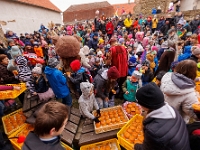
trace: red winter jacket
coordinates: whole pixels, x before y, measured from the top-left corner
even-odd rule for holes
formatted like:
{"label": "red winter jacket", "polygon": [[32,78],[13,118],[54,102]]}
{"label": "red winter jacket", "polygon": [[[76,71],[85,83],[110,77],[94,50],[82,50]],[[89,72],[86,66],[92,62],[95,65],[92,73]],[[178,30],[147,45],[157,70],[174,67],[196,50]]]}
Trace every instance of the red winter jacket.
{"label": "red winter jacket", "polygon": [[126,49],[122,46],[116,45],[118,46],[115,46],[110,49],[111,57],[111,64],[112,66],[116,66],[116,67],[118,70],[120,74],[120,77],[124,77],[127,76],[128,72],[128,58]]}
{"label": "red winter jacket", "polygon": [[106,25],[106,30],[107,34],[113,34],[114,28],[114,27],[112,23],[113,22],[108,22]]}

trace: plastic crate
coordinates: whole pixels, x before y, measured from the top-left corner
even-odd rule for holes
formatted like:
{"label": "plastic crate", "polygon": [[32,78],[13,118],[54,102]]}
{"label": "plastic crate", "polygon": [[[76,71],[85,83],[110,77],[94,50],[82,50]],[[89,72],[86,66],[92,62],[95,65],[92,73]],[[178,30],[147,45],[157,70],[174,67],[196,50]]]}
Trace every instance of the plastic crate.
{"label": "plastic crate", "polygon": [[72,148],[65,144],[66,143],[61,142],[61,144],[65,149],[66,150],[74,150]]}
{"label": "plastic crate", "polygon": [[119,143],[117,139],[111,139],[109,140],[108,140],[96,143],[86,145],[81,147],[80,150],[93,150],[100,149],[98,150],[102,149],[104,149],[108,150],[106,149],[113,150],[121,150],[120,145],[119,147]]}
{"label": "plastic crate", "polygon": [[2,117],[2,119],[4,130],[7,135],[9,135],[16,131],[17,130],[21,127],[25,125],[25,122],[26,118],[23,114],[22,109],[20,109],[18,110],[13,112],[7,115]]}
{"label": "plastic crate", "polygon": [[[138,126],[139,126],[138,124],[142,125],[140,126],[142,127],[143,117],[140,115],[135,115],[117,134],[118,140],[120,145],[124,147],[127,150],[133,150],[134,148],[134,144],[138,143],[142,143],[144,141],[139,141],[144,138],[143,132],[143,128],[139,129],[138,131]],[[130,137],[128,140],[124,135],[126,131],[127,134],[127,130],[131,128],[128,127],[131,127],[132,128],[134,132],[132,133],[130,133]],[[136,123],[137,120],[137,124],[134,125],[132,124]],[[130,139],[131,138],[133,139]],[[133,141],[135,142],[132,142]]]}
{"label": "plastic crate", "polygon": [[0,100],[11,99],[15,99],[16,98],[27,89],[26,86],[26,84],[24,83],[21,83],[17,84],[5,84],[8,86],[18,86],[22,88],[19,90],[12,90],[0,91]]}
{"label": "plastic crate", "polygon": [[[23,145],[23,143],[19,143],[17,142],[18,138],[16,138],[20,135],[22,135],[26,137],[29,133],[29,132],[34,130],[34,127],[33,126],[29,124],[25,124],[24,126],[20,128],[9,136],[10,139],[11,137],[10,141],[13,146],[15,150],[21,150]],[[15,138],[12,137],[17,137]]]}
{"label": "plastic crate", "polygon": [[195,90],[200,93],[200,82],[196,82],[196,86]]}
{"label": "plastic crate", "polygon": [[[129,120],[129,119],[126,115],[123,109],[122,110],[122,106],[114,106],[116,107],[112,107],[101,109],[101,117],[99,118],[100,122],[101,123],[97,124],[94,121],[94,125],[95,133],[97,134],[110,131],[118,129],[123,127]],[[96,111],[93,111],[93,115],[96,116]],[[98,125],[100,124],[100,125],[98,128],[97,125]]]}

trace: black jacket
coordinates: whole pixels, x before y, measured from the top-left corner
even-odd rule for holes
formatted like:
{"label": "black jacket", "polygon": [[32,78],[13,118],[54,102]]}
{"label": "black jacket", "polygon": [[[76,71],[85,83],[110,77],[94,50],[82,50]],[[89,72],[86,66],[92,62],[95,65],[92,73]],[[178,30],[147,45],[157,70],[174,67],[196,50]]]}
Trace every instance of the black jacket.
{"label": "black jacket", "polygon": [[49,87],[48,87],[47,83],[44,78],[43,76],[40,76],[38,80],[36,78],[34,81],[34,86],[37,93],[43,93],[47,91]]}
{"label": "black jacket", "polygon": [[200,21],[195,19],[192,21],[191,21],[190,25],[192,29],[192,32],[195,32],[193,31],[197,30],[198,26],[200,25]]}
{"label": "black jacket", "polygon": [[200,129],[200,122],[195,122],[191,124],[186,125],[188,126],[187,127],[189,135],[190,144],[191,150],[200,150],[200,136],[196,135],[192,135],[192,132],[197,129]]}
{"label": "black jacket", "polygon": [[194,55],[190,55],[192,56],[188,59],[195,61],[197,64],[198,62],[198,58]]}
{"label": "black jacket", "polygon": [[66,150],[61,146],[60,139],[60,138],[52,143],[50,143],[46,144],[39,139],[39,137],[32,132],[30,132],[26,138],[26,139],[22,148],[22,150]]}
{"label": "black jacket", "polygon": [[136,144],[134,148],[136,149],[134,150],[190,150],[188,135],[188,134],[184,120],[182,118],[179,113],[175,110],[174,110],[176,114],[176,118],[174,119],[162,119],[152,118],[150,117],[144,120],[143,124],[144,126],[144,140],[143,144]]}

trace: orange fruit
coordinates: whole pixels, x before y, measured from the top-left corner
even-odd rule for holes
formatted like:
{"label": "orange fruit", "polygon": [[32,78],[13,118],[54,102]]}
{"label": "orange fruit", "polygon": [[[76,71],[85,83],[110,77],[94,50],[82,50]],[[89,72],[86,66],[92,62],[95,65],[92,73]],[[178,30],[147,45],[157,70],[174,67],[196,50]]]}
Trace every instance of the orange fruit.
{"label": "orange fruit", "polygon": [[105,148],[105,150],[111,150],[110,146],[108,145],[106,145]]}
{"label": "orange fruit", "polygon": [[134,132],[133,131],[132,136],[137,137],[138,135],[138,133]]}
{"label": "orange fruit", "polygon": [[101,126],[100,122],[95,124],[97,129],[98,128]]}
{"label": "orange fruit", "polygon": [[121,116],[125,115],[121,112],[118,112],[119,117],[120,116]]}
{"label": "orange fruit", "polygon": [[128,104],[127,107],[130,108],[133,106],[130,104]]}
{"label": "orange fruit", "polygon": [[108,112],[104,112],[105,117],[107,114],[108,116]]}
{"label": "orange fruit", "polygon": [[117,117],[116,120],[116,122],[120,122],[121,121],[119,117]]}
{"label": "orange fruit", "polygon": [[133,142],[135,143],[133,144],[140,143],[138,144],[143,143],[137,139]]}
{"label": "orange fruit", "polygon": [[116,112],[114,115],[115,118],[118,118],[118,114]]}
{"label": "orange fruit", "polygon": [[113,115],[113,111],[109,111],[108,113],[109,115]]}
{"label": "orange fruit", "polygon": [[113,114],[108,116],[111,118],[114,118],[114,115]]}
{"label": "orange fruit", "polygon": [[124,135],[125,138],[129,139],[130,138],[130,134],[127,132],[125,132]]}
{"label": "orange fruit", "polygon": [[130,125],[130,129],[134,131],[136,128],[137,127],[131,126]]}
{"label": "orange fruit", "polygon": [[109,116],[107,114],[105,117],[105,120],[108,120],[109,118]]}
{"label": "orange fruit", "polygon": [[112,123],[115,123],[116,121],[115,117],[114,119],[113,117],[111,120]]}
{"label": "orange fruit", "polygon": [[129,107],[128,109],[127,107],[126,112],[130,114],[131,113],[131,109]]}
{"label": "orange fruit", "polygon": [[132,131],[130,128],[126,131],[131,134],[133,131]]}
{"label": "orange fruit", "polygon": [[129,138],[131,142],[134,142],[135,141],[135,137],[131,136],[129,137],[131,138]]}
{"label": "orange fruit", "polygon": [[107,121],[106,119],[106,123],[108,126],[111,122],[111,120],[109,118]]}
{"label": "orange fruit", "polygon": [[104,120],[102,120],[101,123],[102,126],[105,126],[106,125],[106,121]]}
{"label": "orange fruit", "polygon": [[136,111],[135,107],[133,107],[132,106],[131,111]]}
{"label": "orange fruit", "polygon": [[143,142],[144,138],[143,136],[138,136],[138,140],[142,142]]}

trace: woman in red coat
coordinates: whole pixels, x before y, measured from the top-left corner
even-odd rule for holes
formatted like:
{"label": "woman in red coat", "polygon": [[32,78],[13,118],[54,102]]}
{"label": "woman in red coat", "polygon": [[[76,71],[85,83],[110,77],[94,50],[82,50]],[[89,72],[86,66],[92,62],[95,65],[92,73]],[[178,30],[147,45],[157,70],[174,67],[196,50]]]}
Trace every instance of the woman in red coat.
{"label": "woman in red coat", "polygon": [[106,30],[108,38],[109,36],[109,40],[110,40],[113,34],[114,30],[114,26],[112,22],[111,21],[110,19],[109,21],[106,25]]}
{"label": "woman in red coat", "polygon": [[109,51],[108,55],[108,59],[110,63],[111,66],[115,66],[118,70],[120,75],[118,81],[118,85],[120,89],[119,96],[119,98],[122,98],[123,94],[122,88],[122,84],[125,82],[128,72],[128,55],[126,49],[122,46],[117,44],[117,40],[113,38],[110,41],[110,43],[112,46]]}

